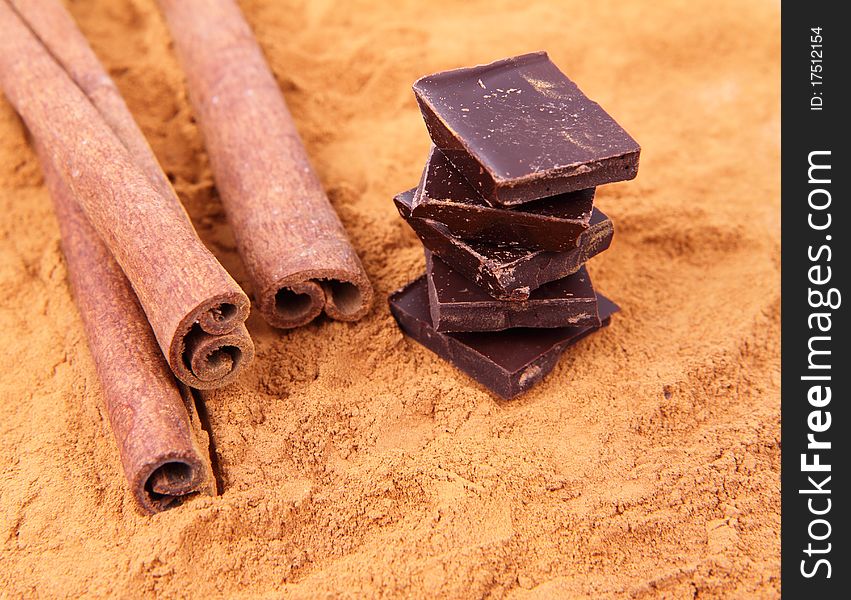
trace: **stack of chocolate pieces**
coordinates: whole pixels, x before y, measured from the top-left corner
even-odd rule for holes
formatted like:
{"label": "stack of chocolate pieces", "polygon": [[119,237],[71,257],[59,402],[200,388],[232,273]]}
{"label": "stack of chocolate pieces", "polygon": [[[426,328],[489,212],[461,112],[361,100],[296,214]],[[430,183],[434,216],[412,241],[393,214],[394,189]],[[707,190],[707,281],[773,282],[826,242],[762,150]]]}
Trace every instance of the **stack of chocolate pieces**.
{"label": "stack of chocolate pieces", "polygon": [[544,51],[503,60],[487,65],[444,72],[422,78],[413,87],[433,144],[418,187],[395,196],[397,209],[425,246],[426,274],[390,296],[390,307],[402,330],[506,400],[530,388],[552,370],[565,348],[608,323],[619,307],[594,290],[583,263],[608,248],[614,234],[611,220],[593,206],[595,186],[636,177],[640,146],[597,104],[587,98],[550,60]]}

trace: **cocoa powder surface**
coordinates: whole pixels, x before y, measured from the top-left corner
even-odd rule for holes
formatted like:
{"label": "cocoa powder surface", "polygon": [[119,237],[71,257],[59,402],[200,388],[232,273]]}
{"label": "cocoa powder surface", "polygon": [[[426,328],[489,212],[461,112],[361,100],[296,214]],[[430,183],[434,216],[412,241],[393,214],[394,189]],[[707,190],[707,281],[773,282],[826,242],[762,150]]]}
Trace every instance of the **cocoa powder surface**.
{"label": "cocoa powder surface", "polygon": [[[236,383],[204,396],[224,492],[148,518],[138,512],[124,480],[80,321],[69,288],[49,198],[21,123],[5,100],[0,101],[0,358],[6,369],[0,381],[0,596],[245,597],[583,597],[607,598],[778,597],[780,587],[779,238],[779,5],[775,2],[614,2],[303,2],[241,1],[289,104],[314,164],[364,263],[379,298],[368,317],[355,324],[323,320],[294,331],[271,330],[256,313],[247,322],[258,349],[254,366]],[[423,271],[422,247],[392,207],[392,195],[417,183],[430,143],[409,85],[420,75],[542,49],[591,97],[601,103],[643,146],[638,179],[599,188],[596,202],[616,223],[613,247],[588,264],[595,286],[624,308],[609,327],[569,351],[546,381],[516,401],[502,402],[399,332],[382,298]],[[91,0],[67,5],[119,86],[203,239],[241,285],[247,285],[164,24],[152,0]]]}

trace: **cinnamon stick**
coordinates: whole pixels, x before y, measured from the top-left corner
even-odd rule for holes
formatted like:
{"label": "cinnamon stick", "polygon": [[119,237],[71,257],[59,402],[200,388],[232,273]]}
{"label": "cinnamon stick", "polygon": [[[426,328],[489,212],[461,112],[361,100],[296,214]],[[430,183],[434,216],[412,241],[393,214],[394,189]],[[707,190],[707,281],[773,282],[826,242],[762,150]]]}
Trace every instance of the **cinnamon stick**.
{"label": "cinnamon stick", "polygon": [[189,95],[205,139],[217,185],[241,255],[254,286],[258,309],[271,326],[294,327],[308,323],[324,309],[329,317],[353,322],[368,313],[373,291],[359,259],[312,168],[288,108],[260,48],[236,4],[231,0],[159,0],[187,78]]}
{"label": "cinnamon stick", "polygon": [[[53,3],[33,2],[23,13],[34,28],[42,27],[50,52],[6,0],[0,0],[0,84],[39,146],[129,280],[173,373],[185,384],[202,389],[216,388],[234,379],[253,357],[253,346],[244,324],[249,308],[248,298],[201,242],[123,102],[93,54],[78,50],[85,42],[67,15],[64,27]],[[59,28],[51,32],[45,23]]]}
{"label": "cinnamon stick", "polygon": [[146,174],[153,185],[164,195],[171,198],[172,202],[180,205],[173,188],[164,173],[147,141],[129,110],[117,87],[102,65],[72,17],[59,0],[7,0],[36,37],[97,109],[105,121],[127,149],[136,165]]}
{"label": "cinnamon stick", "polygon": [[141,508],[148,513],[160,512],[194,492],[213,494],[216,490],[209,458],[209,440],[200,425],[189,389],[180,389],[163,356],[144,313],[127,279],[74,200],[69,189],[51,163],[48,151],[37,142],[37,149],[59,224],[69,279],[102,387],[103,400],[119,452],[125,475],[133,495]]}

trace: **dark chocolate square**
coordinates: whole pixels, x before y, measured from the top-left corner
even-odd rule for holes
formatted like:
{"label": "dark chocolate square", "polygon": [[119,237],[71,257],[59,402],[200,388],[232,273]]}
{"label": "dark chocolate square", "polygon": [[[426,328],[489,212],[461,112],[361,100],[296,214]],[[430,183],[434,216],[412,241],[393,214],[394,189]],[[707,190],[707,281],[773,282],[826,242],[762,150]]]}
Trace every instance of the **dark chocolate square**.
{"label": "dark chocolate square", "polygon": [[580,236],[588,227],[593,208],[594,188],[543,199],[528,203],[511,210],[493,205],[479,195],[475,188],[453,166],[440,150],[432,146],[419,187],[415,193],[412,206],[412,216],[439,221],[454,235],[463,239],[470,239],[557,251],[569,250],[576,247]]}
{"label": "dark chocolate square", "polygon": [[[443,358],[504,399],[511,399],[524,392],[540,381],[553,369],[564,350],[599,327],[565,327],[550,329],[515,328],[497,332],[444,333],[434,330],[431,323],[426,277],[421,277],[400,290],[391,294],[389,301],[391,311],[403,331],[413,339]],[[620,309],[605,297],[598,295],[598,302],[601,321],[604,326],[610,322],[611,315]]]}
{"label": "dark chocolate square", "polygon": [[425,247],[440,257],[457,272],[480,286],[496,298],[507,300],[524,300],[530,297],[531,292],[544,284],[567,276],[577,271],[587,260],[608,248],[611,243],[614,231],[612,221],[595,207],[587,230],[580,237],[578,247],[568,251],[558,252],[528,249],[510,245],[464,240],[452,235],[445,226],[435,221],[410,216],[414,190],[409,190],[394,197],[394,201],[400,214],[412,228]]}
{"label": "dark chocolate square", "polygon": [[552,63],[544,51],[496,61],[490,64],[442,72],[421,78],[413,88],[432,140],[485,198],[499,205],[508,206],[633,178],[637,175],[640,147],[599,105],[591,100]]}
{"label": "dark chocolate square", "polygon": [[476,285],[452,269],[438,257],[426,249],[426,270],[431,318],[434,329],[443,332],[497,331],[516,327],[545,328],[599,326],[597,298],[584,265],[576,273],[546,284],[533,291],[527,300],[517,301],[495,299]]}

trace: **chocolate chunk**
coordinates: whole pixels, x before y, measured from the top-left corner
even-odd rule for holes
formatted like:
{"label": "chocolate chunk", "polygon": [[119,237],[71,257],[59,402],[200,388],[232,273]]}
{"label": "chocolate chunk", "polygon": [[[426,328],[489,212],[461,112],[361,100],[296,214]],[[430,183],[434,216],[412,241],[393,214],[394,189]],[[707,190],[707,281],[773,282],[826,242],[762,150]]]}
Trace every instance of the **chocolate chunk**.
{"label": "chocolate chunk", "polygon": [[474,67],[443,72],[421,78],[413,88],[432,140],[479,191],[481,195],[499,205],[507,206],[632,178],[637,174],[640,146],[598,104],[590,100],[550,60],[546,52],[537,52]]}
{"label": "chocolate chunk", "polygon": [[[402,330],[416,341],[451,363],[496,394],[505,399],[511,399],[530,388],[550,372],[565,349],[599,327],[565,327],[550,329],[515,328],[497,332],[443,333],[434,330],[431,324],[426,277],[421,277],[400,290],[391,294],[389,301],[391,311]],[[602,295],[598,295],[599,315],[603,326],[608,324],[613,313],[620,309]]]}
{"label": "chocolate chunk", "polygon": [[514,210],[496,207],[480,196],[476,190],[451,164],[442,152],[433,145],[419,186],[414,196],[412,216],[431,219],[441,223],[454,235],[463,239],[472,239],[556,251],[568,250],[576,247],[580,235],[587,229],[593,208],[594,188],[560,195],[525,204]]}
{"label": "chocolate chunk", "polygon": [[587,260],[609,248],[614,233],[612,222],[595,207],[587,230],[580,237],[578,247],[570,251],[556,252],[533,250],[515,246],[463,240],[452,235],[445,226],[435,221],[411,216],[414,189],[397,195],[394,200],[400,214],[410,225],[425,247],[440,257],[456,271],[483,288],[495,298],[506,300],[526,300],[531,292],[544,284],[567,276],[577,271]]}
{"label": "chocolate chunk", "polygon": [[529,299],[524,301],[497,300],[454,270],[439,258],[426,249],[426,270],[431,320],[435,330],[443,332],[497,331],[515,327],[550,328],[569,326],[580,327],[596,327],[600,324],[597,306],[597,297],[592,287],[590,278],[584,266],[575,273],[564,278],[545,284],[531,293]]}

